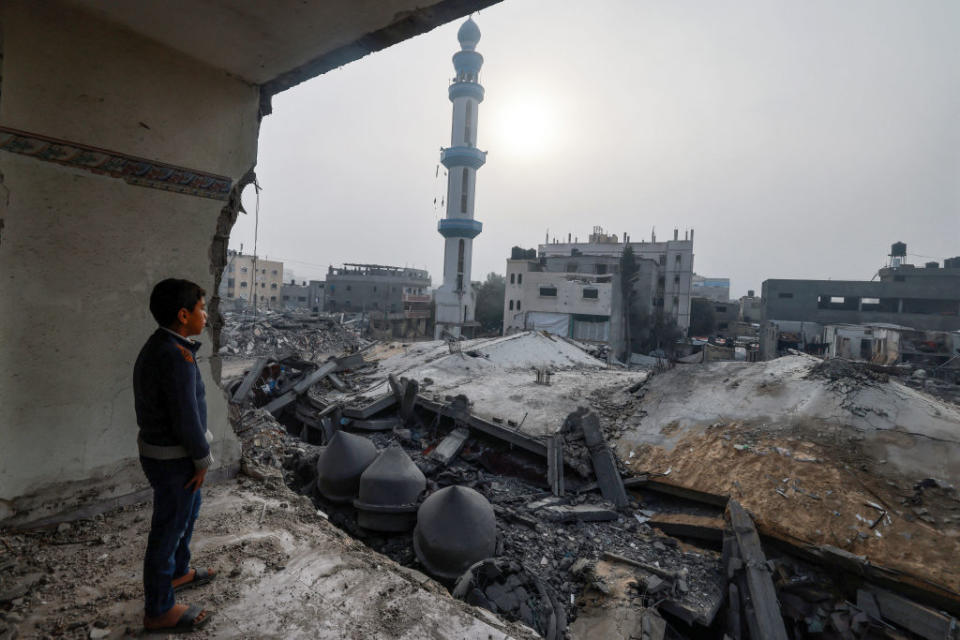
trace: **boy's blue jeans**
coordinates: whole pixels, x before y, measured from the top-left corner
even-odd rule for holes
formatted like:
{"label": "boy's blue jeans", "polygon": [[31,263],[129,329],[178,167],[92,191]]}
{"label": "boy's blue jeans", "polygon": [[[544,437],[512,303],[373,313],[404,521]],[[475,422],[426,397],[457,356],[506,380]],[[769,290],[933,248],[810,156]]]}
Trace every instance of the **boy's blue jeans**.
{"label": "boy's blue jeans", "polygon": [[183,488],[195,473],[193,461],[188,458],[162,460],[140,457],[141,466],[153,490],[153,513],[144,561],[143,574],[146,617],[157,617],[167,612],[176,603],[171,580],[187,573],[190,568],[190,555],[189,546],[195,521],[201,505],[201,491]]}

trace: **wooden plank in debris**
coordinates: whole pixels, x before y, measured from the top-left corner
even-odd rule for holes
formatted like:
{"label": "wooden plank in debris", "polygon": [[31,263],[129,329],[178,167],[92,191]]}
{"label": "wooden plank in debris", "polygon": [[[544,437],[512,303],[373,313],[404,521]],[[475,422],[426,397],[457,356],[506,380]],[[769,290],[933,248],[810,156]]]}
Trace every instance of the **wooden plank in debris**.
{"label": "wooden plank in debris", "polygon": [[269,357],[259,357],[244,378],[240,386],[239,386],[231,399],[231,403],[241,403],[246,399],[269,360]]}
{"label": "wooden plank in debris", "polygon": [[357,406],[345,407],[343,410],[343,416],[355,419],[366,419],[373,415],[390,407],[396,403],[396,397],[392,394],[387,394],[380,397],[364,406]]}
{"label": "wooden plank in debris", "polygon": [[417,399],[417,404],[426,409],[443,416],[458,419],[464,423],[470,428],[538,455],[546,458],[547,451],[546,445],[539,440],[515,430],[504,427],[471,414],[460,411],[449,409],[447,405],[419,395]]}
{"label": "wooden plank in debris", "polygon": [[684,514],[658,513],[649,518],[646,523],[650,526],[659,529],[668,535],[712,541],[722,541],[725,525],[721,518],[715,517]]}
{"label": "wooden plank in debris", "polygon": [[552,505],[542,508],[538,513],[543,515],[549,520],[556,522],[575,522],[614,521],[619,519],[619,514],[615,511],[592,505],[580,504],[582,505]]}
{"label": "wooden plank in debris", "polygon": [[437,462],[443,465],[447,465],[457,456],[464,446],[469,436],[469,430],[462,427],[458,427],[450,432],[429,454],[428,458]]}
{"label": "wooden plank in debris", "polygon": [[919,604],[888,591],[877,588],[870,588],[883,618],[927,640],[941,640],[951,638],[958,625],[957,621],[950,616]]}
{"label": "wooden plank in debris", "polygon": [[755,618],[758,635],[766,640],[788,640],[774,585],[758,535],[750,516],[736,500],[731,499],[727,505],[731,524],[744,565],[747,584]]}
{"label": "wooden plank in debris", "polygon": [[602,495],[620,509],[628,504],[628,498],[614,460],[613,454],[606,442],[600,429],[599,419],[595,413],[588,412],[580,419],[580,425],[583,431],[586,444],[590,454],[593,466]]}
{"label": "wooden plank in debris", "polygon": [[348,391],[349,387],[345,384],[343,380],[333,372],[327,374],[327,378],[336,389],[342,392]]}
{"label": "wooden plank in debris", "polygon": [[558,433],[547,437],[547,452],[548,482],[551,488],[551,492],[556,496],[563,496],[565,491],[564,484],[563,451],[563,436]]}
{"label": "wooden plank in debris", "polygon": [[624,485],[629,488],[643,489],[709,505],[721,507],[725,507],[729,499],[728,495],[715,494],[666,482],[661,479],[654,479],[646,476],[624,479]]}

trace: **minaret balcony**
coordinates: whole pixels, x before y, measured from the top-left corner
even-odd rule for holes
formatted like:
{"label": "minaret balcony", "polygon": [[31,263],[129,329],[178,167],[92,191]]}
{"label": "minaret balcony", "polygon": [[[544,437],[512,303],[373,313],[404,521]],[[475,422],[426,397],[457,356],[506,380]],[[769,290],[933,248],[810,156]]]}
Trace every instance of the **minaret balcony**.
{"label": "minaret balcony", "polygon": [[479,73],[483,64],[483,56],[479,53],[475,51],[466,51],[462,50],[457,52],[453,56],[453,63],[454,67],[457,72],[465,72],[477,74]]}
{"label": "minaret balcony", "polygon": [[452,237],[473,239],[482,232],[482,223],[476,220],[461,218],[449,218],[438,221],[438,232],[446,238]]}
{"label": "minaret balcony", "polygon": [[480,150],[475,147],[458,146],[444,149],[441,152],[441,162],[446,168],[461,167],[467,167],[475,169],[479,169],[485,162],[486,156],[486,152]]}
{"label": "minaret balcony", "polygon": [[474,82],[455,82],[448,87],[449,99],[453,101],[458,98],[467,97],[475,99],[478,103],[483,101],[484,97],[484,89],[481,85]]}

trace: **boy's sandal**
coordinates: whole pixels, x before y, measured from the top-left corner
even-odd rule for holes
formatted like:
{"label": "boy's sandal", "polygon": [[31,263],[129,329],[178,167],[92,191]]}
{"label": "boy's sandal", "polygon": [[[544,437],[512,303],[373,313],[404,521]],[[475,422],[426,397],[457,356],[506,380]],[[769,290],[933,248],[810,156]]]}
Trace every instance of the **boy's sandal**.
{"label": "boy's sandal", "polygon": [[184,633],[198,630],[204,627],[214,615],[210,612],[206,612],[205,616],[198,622],[196,620],[199,615],[205,611],[202,608],[192,604],[181,616],[178,620],[175,625],[162,627],[144,627],[145,632],[150,633]]}
{"label": "boy's sandal", "polygon": [[212,573],[205,568],[195,568],[194,571],[195,571],[193,579],[174,588],[174,592],[178,592],[183,590],[201,586],[209,583],[215,579],[217,573]]}

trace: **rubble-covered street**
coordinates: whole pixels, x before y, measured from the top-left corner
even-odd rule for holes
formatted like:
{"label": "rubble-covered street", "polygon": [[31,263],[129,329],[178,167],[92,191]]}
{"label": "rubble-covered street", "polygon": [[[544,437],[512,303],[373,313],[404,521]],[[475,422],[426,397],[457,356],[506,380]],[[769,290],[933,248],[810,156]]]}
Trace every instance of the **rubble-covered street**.
{"label": "rubble-covered street", "polygon": [[[956,449],[960,407],[906,383],[898,371],[798,355],[765,362],[677,366],[661,372],[608,367],[575,342],[536,332],[458,342],[364,343],[341,319],[295,322],[277,317],[227,328],[243,355],[225,359],[223,385],[232,398],[231,423],[243,446],[240,477],[209,488],[194,544],[199,563],[217,568],[222,577],[193,596],[218,615],[201,637],[548,638],[955,638],[960,599]],[[2,637],[119,637],[139,632],[141,546],[149,521],[149,504],[137,504],[87,520],[5,535],[0,557]],[[446,502],[453,520],[426,513],[425,503],[455,486],[468,501]],[[493,519],[486,534],[479,513],[487,508]]]}

